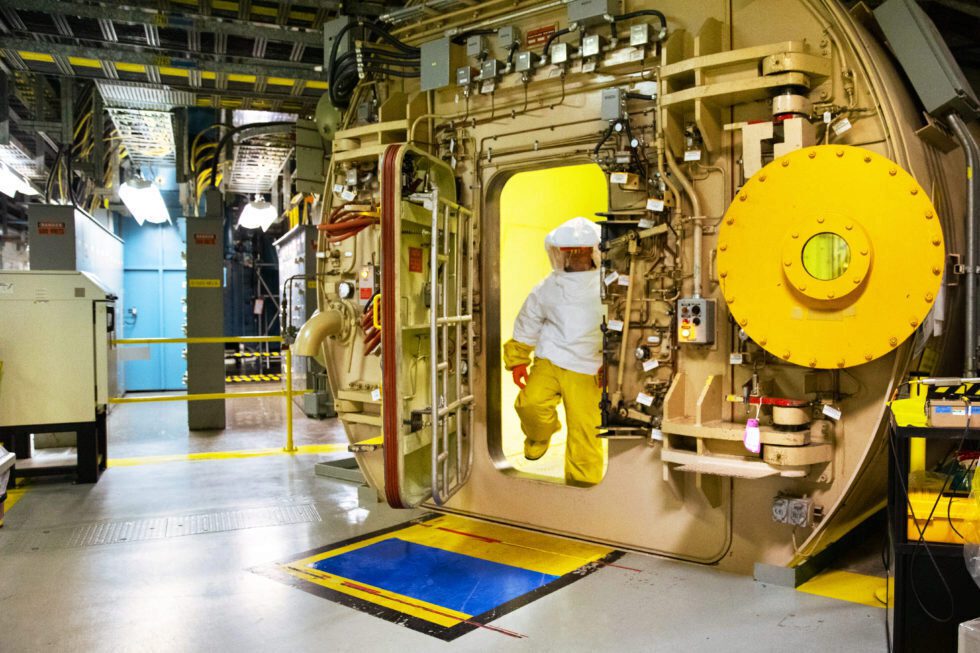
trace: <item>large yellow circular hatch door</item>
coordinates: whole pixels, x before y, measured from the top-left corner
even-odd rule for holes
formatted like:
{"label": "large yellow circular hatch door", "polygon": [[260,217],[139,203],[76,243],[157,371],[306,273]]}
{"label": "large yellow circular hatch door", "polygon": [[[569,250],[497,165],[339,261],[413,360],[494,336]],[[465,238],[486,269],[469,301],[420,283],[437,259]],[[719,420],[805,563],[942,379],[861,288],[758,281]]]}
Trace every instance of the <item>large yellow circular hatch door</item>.
{"label": "large yellow circular hatch door", "polygon": [[859,365],[885,355],[907,339],[929,314],[939,292],[945,257],[943,235],[935,209],[919,184],[897,164],[864,148],[827,145],[801,149],[773,161],[751,178],[737,195],[725,215],[719,231],[717,259],[721,287],[733,318],[755,342],[783,360],[813,368],[835,368]]}

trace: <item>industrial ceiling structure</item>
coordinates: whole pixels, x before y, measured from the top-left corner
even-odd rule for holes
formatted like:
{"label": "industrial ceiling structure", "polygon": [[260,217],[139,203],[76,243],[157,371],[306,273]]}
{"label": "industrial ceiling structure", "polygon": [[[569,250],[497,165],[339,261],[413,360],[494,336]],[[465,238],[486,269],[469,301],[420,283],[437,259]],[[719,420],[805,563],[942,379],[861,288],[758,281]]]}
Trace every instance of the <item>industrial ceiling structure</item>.
{"label": "industrial ceiling structure", "polygon": [[[64,143],[72,141],[80,116],[76,115],[78,97],[94,83],[97,90],[90,129],[96,134],[115,126],[133,161],[171,164],[183,145],[167,130],[167,114],[180,107],[219,110],[259,110],[310,116],[327,87],[324,65],[324,25],[342,14],[375,16],[403,39],[439,34],[443,18],[467,11],[480,13],[478,0],[341,1],[191,0],[0,0],[0,162],[41,188],[48,183]],[[962,0],[929,0],[922,3],[940,27],[971,80],[977,83],[980,58],[974,36],[980,29],[980,5]],[[261,175],[278,175],[292,152],[288,144],[275,141],[241,148],[241,161],[235,160],[232,191],[254,191],[265,183],[250,185],[242,180],[261,163]],[[74,171],[100,181],[109,142],[95,137],[85,160]],[[3,198],[3,225],[21,222],[23,205]]]}

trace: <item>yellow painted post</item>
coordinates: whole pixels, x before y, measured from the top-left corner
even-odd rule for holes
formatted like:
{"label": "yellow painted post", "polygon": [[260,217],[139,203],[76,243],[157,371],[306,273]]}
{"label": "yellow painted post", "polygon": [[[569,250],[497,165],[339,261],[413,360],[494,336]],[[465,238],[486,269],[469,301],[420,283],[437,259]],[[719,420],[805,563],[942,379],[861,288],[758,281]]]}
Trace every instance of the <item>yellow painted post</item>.
{"label": "yellow painted post", "polygon": [[292,358],[291,349],[288,344],[283,343],[282,347],[285,351],[286,355],[285,359],[286,373],[286,392],[285,390],[286,406],[287,436],[286,446],[283,450],[290,453],[298,451],[294,445],[293,430],[293,401],[292,378]]}

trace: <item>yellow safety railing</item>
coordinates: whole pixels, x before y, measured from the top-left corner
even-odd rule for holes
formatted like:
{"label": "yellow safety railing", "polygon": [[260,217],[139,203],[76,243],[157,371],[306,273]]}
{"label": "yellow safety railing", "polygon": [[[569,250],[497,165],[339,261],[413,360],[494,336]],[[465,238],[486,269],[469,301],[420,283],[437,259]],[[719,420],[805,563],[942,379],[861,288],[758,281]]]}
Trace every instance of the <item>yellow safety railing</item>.
{"label": "yellow safety railing", "polygon": [[293,396],[305,392],[294,392],[292,386],[292,353],[288,345],[284,345],[281,336],[244,336],[242,337],[201,337],[179,338],[129,338],[112,340],[112,345],[171,344],[214,344],[233,343],[238,344],[261,343],[280,343],[285,354],[284,364],[286,378],[285,389],[276,391],[250,391],[230,393],[208,393],[173,395],[154,395],[134,397],[111,397],[108,402],[115,404],[164,402],[173,401],[197,401],[281,396],[286,399],[287,436],[284,452],[296,452],[293,430]]}

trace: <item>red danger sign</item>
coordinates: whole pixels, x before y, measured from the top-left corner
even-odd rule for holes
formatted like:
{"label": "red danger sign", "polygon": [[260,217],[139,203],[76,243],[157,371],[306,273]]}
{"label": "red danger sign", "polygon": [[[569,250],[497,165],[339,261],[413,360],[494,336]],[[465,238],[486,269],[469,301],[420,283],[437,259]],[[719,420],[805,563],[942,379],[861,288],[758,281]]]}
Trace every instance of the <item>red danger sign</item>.
{"label": "red danger sign", "polygon": [[423,250],[419,248],[413,248],[409,247],[409,271],[419,273],[423,272]]}
{"label": "red danger sign", "polygon": [[373,290],[369,287],[362,287],[358,290],[360,290],[360,300],[367,301],[371,299],[373,295]]}
{"label": "red danger sign", "polygon": [[194,235],[194,239],[196,244],[201,245],[215,245],[217,241],[217,236],[213,233],[199,233]]}
{"label": "red danger sign", "polygon": [[543,45],[557,29],[556,24],[550,25],[531,30],[526,33],[525,44],[528,48],[539,45]]}
{"label": "red danger sign", "polygon": [[38,233],[41,235],[64,235],[66,231],[66,223],[59,221],[38,221]]}

